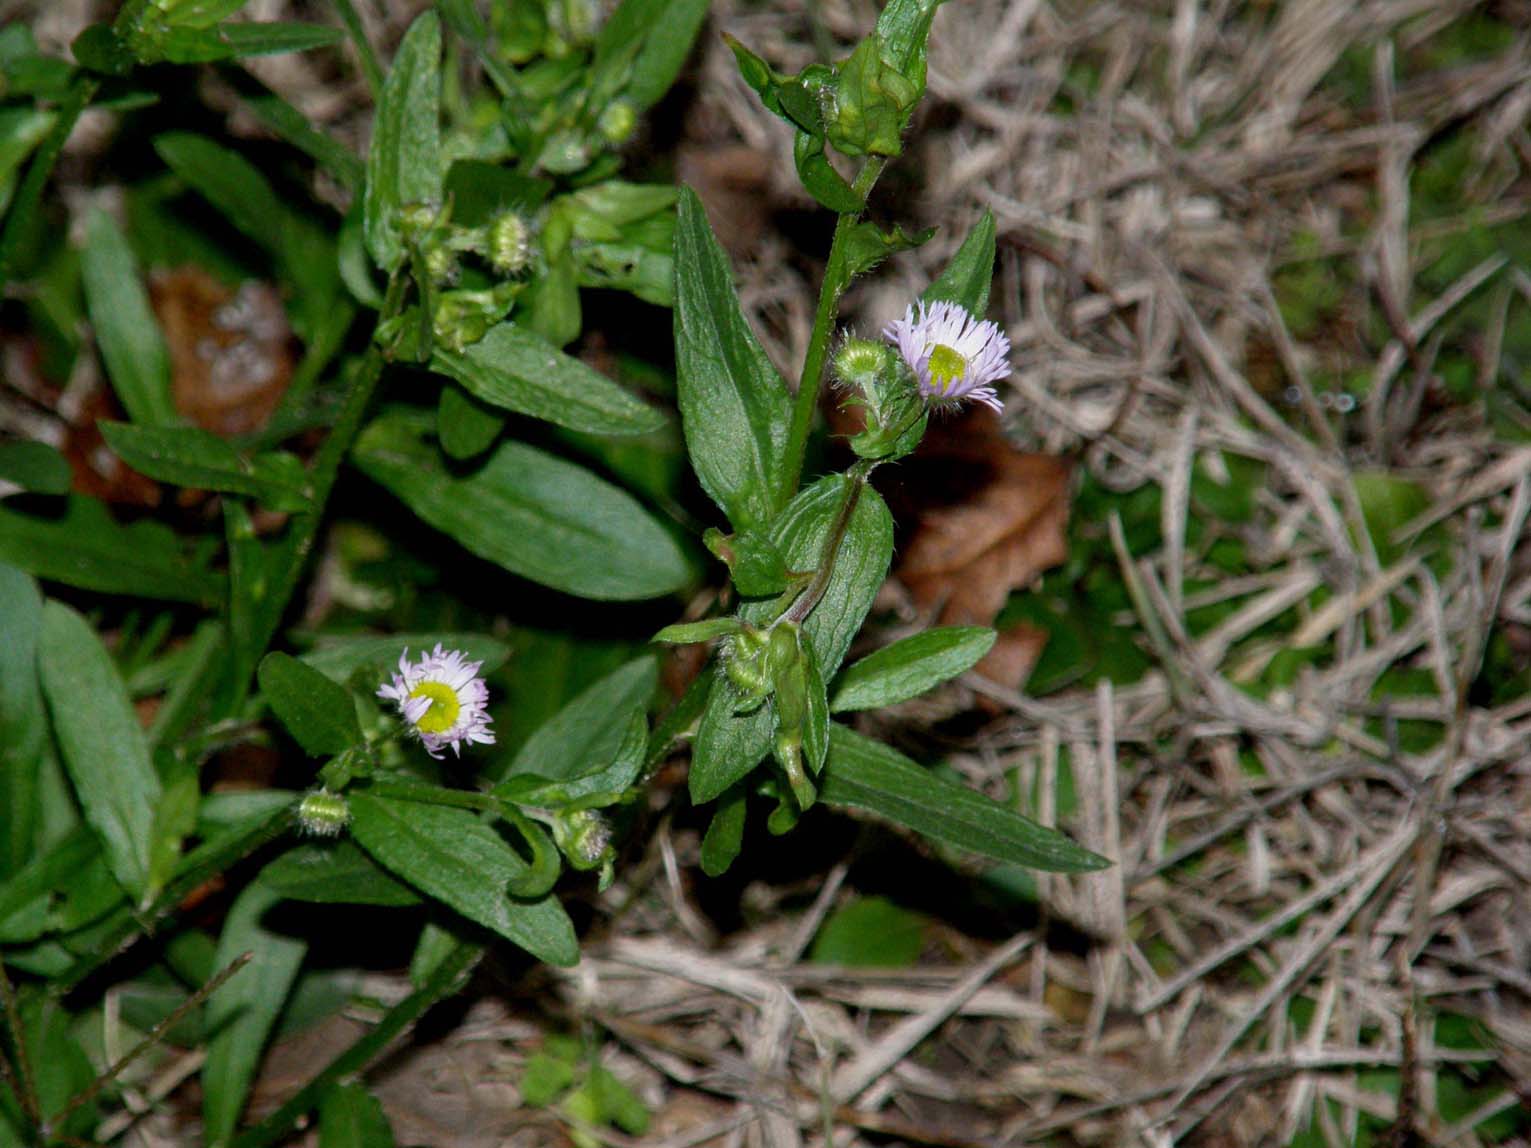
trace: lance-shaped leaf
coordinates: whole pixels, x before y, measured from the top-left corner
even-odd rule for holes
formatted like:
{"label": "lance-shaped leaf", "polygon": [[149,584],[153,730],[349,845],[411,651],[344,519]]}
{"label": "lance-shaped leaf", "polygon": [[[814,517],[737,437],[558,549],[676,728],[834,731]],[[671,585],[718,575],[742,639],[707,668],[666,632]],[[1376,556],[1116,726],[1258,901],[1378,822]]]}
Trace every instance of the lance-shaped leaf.
{"label": "lance-shaped leaf", "polygon": [[286,654],[277,652],[266,655],[259,665],[258,677],[262,694],[305,752],[315,757],[337,755],[360,743],[362,736],[351,697],[348,691],[317,670]]}
{"label": "lance-shaped leaf", "polygon": [[592,69],[598,84],[604,79],[603,73],[626,72],[625,83],[618,85],[605,78],[606,87],[620,87],[621,95],[634,110],[640,112],[657,103],[671,85],[686,59],[707,12],[706,0],[623,0],[606,20],[597,38]]}
{"label": "lance-shaped leaf", "polygon": [[511,881],[525,875],[531,868],[490,826],[468,811],[424,803],[389,800],[355,789],[348,798],[353,816],[351,831],[356,840],[386,869],[464,916],[521,946],[540,959],[566,968],[577,963],[579,952],[572,924],[558,901],[551,895],[529,902],[511,900],[505,892]]}
{"label": "lance-shaped leaf", "polygon": [[44,607],[38,652],[42,685],[63,759],[86,819],[100,839],[111,870],[126,891],[138,899],[148,892],[155,814],[161,791],[145,735],[117,670],[93,628],[76,612],[59,602],[50,602]]}
{"label": "lance-shaped leaf", "polygon": [[416,19],[400,44],[380,97],[368,156],[364,202],[364,232],[368,251],[379,266],[391,272],[400,264],[404,253],[397,225],[398,210],[405,205],[439,201],[442,187],[439,120],[441,35],[439,17],[429,10]]}
{"label": "lance-shaped leaf", "polygon": [[217,945],[214,967],[221,970],[248,952],[251,961],[209,997],[205,1007],[207,1029],[213,1033],[200,1079],[203,1090],[204,1141],[210,1145],[227,1145],[237,1125],[265,1044],[285,1003],[307,951],[306,941],[270,930],[264,920],[267,912],[281,900],[281,896],[258,880],[246,887],[231,907]]}
{"label": "lance-shaped leaf", "polygon": [[562,352],[530,329],[513,323],[500,323],[478,341],[459,353],[438,347],[432,358],[432,368],[458,381],[474,396],[490,405],[592,434],[644,434],[663,426],[662,414],[579,360]]}
{"label": "lance-shaped leaf", "polygon": [[138,265],[125,236],[110,216],[98,209],[87,217],[81,267],[86,305],[100,350],[115,393],[134,422],[145,424],[168,424],[177,421],[170,390],[171,370],[168,348],[150,306],[148,295],[139,277]]}
{"label": "lance-shaped leaf", "polygon": [[943,272],[922,294],[924,302],[948,301],[957,303],[979,318],[986,313],[993,274],[996,245],[995,223],[992,213],[988,209],[971,230]]}
{"label": "lance-shaped leaf", "polygon": [[37,792],[47,734],[46,717],[38,674],[37,653],[44,604],[34,581],[17,568],[0,563],[0,658],[0,807],[6,811],[0,822],[0,880],[6,877],[31,861],[38,809]]}
{"label": "lance-shaped leaf", "polygon": [[691,567],[672,536],[631,496],[581,467],[519,442],[501,442],[479,468],[461,476],[445,468],[438,450],[424,438],[429,422],[397,412],[374,421],[359,437],[353,456],[359,468],[401,498],[421,519],[452,537],[473,552],[521,576],[574,595],[602,600],[631,600],[662,596],[682,588],[691,578]]}
{"label": "lance-shaped leaf", "polygon": [[681,189],[675,238],[675,330],[679,401],[686,440],[700,482],[738,530],[766,526],[770,521],[778,468],[784,452],[790,413],[787,389],[742,315],[725,255],[712,232],[699,198],[689,189]]}
{"label": "lance-shaped leaf", "polygon": [[298,457],[282,452],[265,452],[249,457],[243,456],[223,438],[196,427],[153,427],[103,421],[98,424],[110,448],[134,469],[158,480],[192,488],[250,495],[277,510],[299,511],[309,505],[307,473]]}
{"label": "lance-shaped leaf", "polygon": [[952,626],[931,629],[896,642],[856,662],[841,675],[830,706],[836,712],[870,709],[906,701],[969,669],[993,647],[996,632],[988,627]]}
{"label": "lance-shaped leaf", "polygon": [[19,513],[0,506],[0,559],[38,576],[85,589],[213,606],[221,597],[222,579],[207,570],[205,559],[184,546],[174,533],[158,523],[145,521],[126,526],[118,524],[101,501],[71,494],[58,518]]}
{"label": "lance-shaped leaf", "polygon": [[1058,830],[1043,827],[962,784],[936,775],[894,750],[835,723],[830,731],[830,754],[819,792],[824,803],[872,812],[946,844],[999,860],[1054,872],[1088,872],[1106,867],[1112,862],[1084,849]]}

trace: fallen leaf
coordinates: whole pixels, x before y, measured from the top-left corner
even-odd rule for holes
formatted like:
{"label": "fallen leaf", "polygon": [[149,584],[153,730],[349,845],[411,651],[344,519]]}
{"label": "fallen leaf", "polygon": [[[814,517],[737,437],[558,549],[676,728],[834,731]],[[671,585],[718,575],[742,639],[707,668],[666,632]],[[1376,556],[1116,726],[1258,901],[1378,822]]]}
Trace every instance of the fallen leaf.
{"label": "fallen leaf", "polygon": [[[895,468],[886,493],[898,521],[914,523],[892,576],[905,586],[916,606],[942,625],[992,625],[1013,591],[1031,585],[1043,571],[1066,559],[1070,462],[1053,456],[1018,452],[1005,438],[994,413],[978,407],[958,418],[933,424],[917,455]],[[1020,624],[1003,630],[995,646],[974,669],[999,685],[1018,689],[1040,654],[1045,634]]]}
{"label": "fallen leaf", "polygon": [[154,272],[150,280],[151,303],[165,335],[171,356],[173,401],[178,412],[199,427],[225,436],[248,433],[263,428],[286,389],[294,368],[293,338],[277,289],[268,283],[247,281],[234,290],[196,266],[187,266]]}

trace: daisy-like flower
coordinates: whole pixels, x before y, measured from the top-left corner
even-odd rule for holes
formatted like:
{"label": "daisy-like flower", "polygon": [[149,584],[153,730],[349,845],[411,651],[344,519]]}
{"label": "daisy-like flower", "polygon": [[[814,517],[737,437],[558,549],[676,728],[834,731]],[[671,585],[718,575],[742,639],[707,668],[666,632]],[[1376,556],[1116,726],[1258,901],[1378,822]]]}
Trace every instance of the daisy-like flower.
{"label": "daisy-like flower", "polygon": [[908,307],[903,320],[891,322],[883,331],[884,338],[895,345],[914,376],[922,395],[938,402],[953,402],[968,399],[986,404],[998,412],[1003,406],[992,384],[1010,373],[1008,358],[1011,343],[995,323],[976,319],[956,303],[942,301]]}
{"label": "daisy-like flower", "polygon": [[489,727],[492,719],[487,715],[488,686],[476,675],[483,662],[469,662],[461,651],[447,651],[438,643],[433,651],[422,655],[417,663],[410,663],[407,647],[400,656],[397,674],[377,691],[377,696],[394,702],[405,721],[432,757],[440,758],[447,745],[458,755],[463,743],[495,744],[495,737]]}

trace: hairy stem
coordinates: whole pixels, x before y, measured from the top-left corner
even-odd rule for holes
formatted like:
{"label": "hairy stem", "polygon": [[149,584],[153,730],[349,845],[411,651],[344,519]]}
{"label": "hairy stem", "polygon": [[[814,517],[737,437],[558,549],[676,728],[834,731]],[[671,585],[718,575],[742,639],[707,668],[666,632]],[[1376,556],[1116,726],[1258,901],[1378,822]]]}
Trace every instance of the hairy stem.
{"label": "hairy stem", "polygon": [[[777,500],[778,508],[784,507],[798,490],[807,442],[817,404],[840,296],[849,283],[845,265],[844,248],[851,228],[859,217],[859,213],[846,213],[838,217],[818,301],[812,332],[791,414],[781,487]],[[864,201],[880,175],[887,161],[881,157],[871,157],[863,167],[852,186]]]}

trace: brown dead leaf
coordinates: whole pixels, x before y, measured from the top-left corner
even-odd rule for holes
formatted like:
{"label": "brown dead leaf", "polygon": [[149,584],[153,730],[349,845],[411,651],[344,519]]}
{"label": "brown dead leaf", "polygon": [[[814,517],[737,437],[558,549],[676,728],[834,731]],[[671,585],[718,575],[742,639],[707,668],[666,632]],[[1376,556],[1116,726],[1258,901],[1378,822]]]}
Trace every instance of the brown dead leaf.
{"label": "brown dead leaf", "polygon": [[177,411],[199,427],[223,435],[248,433],[263,428],[288,386],[294,367],[293,339],[278,292],[272,285],[248,280],[235,291],[196,266],[185,266],[153,273],[150,281],[151,301],[166,338],[172,360],[173,398]]}
{"label": "brown dead leaf", "polygon": [[[992,625],[1013,590],[1029,586],[1045,570],[1066,559],[1070,463],[1057,457],[1016,451],[1004,437],[994,413],[980,407],[954,420],[934,424],[916,457],[897,468],[898,479],[887,492],[901,520],[915,523],[894,573],[922,611],[934,613],[939,624]],[[994,648],[975,669],[1003,686],[1018,688],[1039,656],[1045,636],[1031,627],[1017,626],[1004,630]]]}

